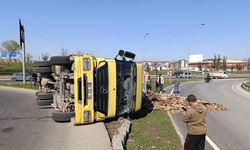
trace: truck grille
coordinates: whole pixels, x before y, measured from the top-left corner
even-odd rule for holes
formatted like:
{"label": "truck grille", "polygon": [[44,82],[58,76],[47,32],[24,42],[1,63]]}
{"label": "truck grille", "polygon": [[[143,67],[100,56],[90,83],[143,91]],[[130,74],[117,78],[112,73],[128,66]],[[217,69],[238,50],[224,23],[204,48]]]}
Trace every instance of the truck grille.
{"label": "truck grille", "polygon": [[107,117],[108,109],[108,96],[109,92],[108,79],[108,63],[106,63],[106,64],[96,70],[96,79],[95,86],[96,84],[95,95],[95,110],[100,112],[106,115]]}

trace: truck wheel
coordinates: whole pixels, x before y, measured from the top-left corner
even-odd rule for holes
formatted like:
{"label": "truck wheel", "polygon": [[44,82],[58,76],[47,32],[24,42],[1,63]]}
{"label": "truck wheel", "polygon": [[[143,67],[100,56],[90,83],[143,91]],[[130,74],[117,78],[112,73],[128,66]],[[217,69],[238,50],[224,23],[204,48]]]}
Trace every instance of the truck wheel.
{"label": "truck wheel", "polygon": [[33,72],[36,73],[52,73],[52,68],[50,67],[40,67],[38,68],[33,68]]}
{"label": "truck wheel", "polygon": [[16,78],[12,78],[12,81],[15,82],[18,80]]}
{"label": "truck wheel", "polygon": [[36,62],[35,62],[31,65],[34,67],[47,67],[51,66],[50,61],[38,61]]}
{"label": "truck wheel", "polygon": [[53,103],[53,99],[37,99],[37,102],[38,106],[49,106]]}
{"label": "truck wheel", "polygon": [[49,99],[53,99],[53,93],[46,93],[41,91],[37,91],[39,92],[36,92],[37,99],[44,100],[42,99],[46,100]]}
{"label": "truck wheel", "polygon": [[73,117],[75,116],[75,112],[53,112],[52,115],[52,119],[56,122],[70,122],[72,117]]}
{"label": "truck wheel", "polygon": [[68,56],[53,56],[55,57],[51,57],[51,65],[64,65],[71,64],[74,62],[70,61],[70,57]]}

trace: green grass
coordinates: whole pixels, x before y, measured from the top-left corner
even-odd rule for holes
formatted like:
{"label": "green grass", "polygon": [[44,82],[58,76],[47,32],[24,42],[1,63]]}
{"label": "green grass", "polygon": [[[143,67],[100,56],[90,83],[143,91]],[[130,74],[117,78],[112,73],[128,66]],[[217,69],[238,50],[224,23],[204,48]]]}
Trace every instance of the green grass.
{"label": "green grass", "polygon": [[140,149],[146,150],[157,149],[166,150],[170,149],[175,150],[183,149],[181,144],[180,139],[176,132],[168,115],[167,112],[159,111],[150,112],[152,111],[147,109],[142,109],[142,110],[132,115],[131,116],[131,132],[130,132],[128,141],[126,146],[127,150],[142,150]]}
{"label": "green grass", "polygon": [[32,85],[29,83],[24,84],[22,83],[6,83],[0,84],[0,86],[5,86],[9,87],[22,88],[28,89],[39,90],[38,86],[36,87],[35,88],[32,81]]}
{"label": "green grass", "polygon": [[11,75],[0,75],[0,79],[10,79]]}
{"label": "green grass", "polygon": [[250,85],[250,81],[245,83],[248,85]]}
{"label": "green grass", "polygon": [[[168,115],[167,112],[162,111],[158,111],[150,112],[152,111],[147,109],[143,109],[138,112],[130,116],[131,120],[131,131],[129,134],[129,138],[126,145],[127,150],[142,150],[140,149],[147,150],[155,149],[160,150],[167,150],[169,149],[174,150],[178,150],[183,149],[182,145],[181,144],[180,139],[176,132]],[[164,87],[167,87],[173,85],[173,83],[169,84],[169,79],[165,79],[164,83]],[[152,90],[155,91],[155,83],[156,79],[152,79],[153,84],[152,86]],[[199,81],[204,79],[198,78],[200,79],[192,78],[188,80],[191,81]],[[180,79],[181,84],[182,83],[187,82],[187,79]],[[170,81],[173,82],[173,80]]]}
{"label": "green grass", "polygon": [[[22,64],[18,63],[0,63],[0,72],[22,72],[23,69]],[[26,63],[26,72],[28,72],[28,71],[33,69],[33,67],[30,63]]]}

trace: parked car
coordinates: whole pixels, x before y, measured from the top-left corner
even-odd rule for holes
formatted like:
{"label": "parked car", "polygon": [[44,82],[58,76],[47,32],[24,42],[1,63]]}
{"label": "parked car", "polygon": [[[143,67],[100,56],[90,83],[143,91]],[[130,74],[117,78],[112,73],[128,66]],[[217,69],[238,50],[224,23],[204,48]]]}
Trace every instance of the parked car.
{"label": "parked car", "polygon": [[[23,81],[23,73],[13,73],[10,79],[14,82],[17,81]],[[26,74],[26,80],[33,80],[33,79],[30,75]]]}
{"label": "parked car", "polygon": [[180,76],[178,75],[182,74],[184,73],[182,71],[178,71],[176,72],[175,72],[171,75],[174,76]]}
{"label": "parked car", "polygon": [[191,78],[195,78],[195,75],[194,75],[190,73],[185,73],[187,72],[180,74],[179,77],[182,78],[188,78],[186,77]]}

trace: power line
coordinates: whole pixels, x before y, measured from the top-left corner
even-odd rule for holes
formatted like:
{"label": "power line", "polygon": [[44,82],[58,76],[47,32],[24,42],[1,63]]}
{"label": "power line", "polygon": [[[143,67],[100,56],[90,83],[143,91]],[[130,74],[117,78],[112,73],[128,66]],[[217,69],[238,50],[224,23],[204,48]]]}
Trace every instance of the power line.
{"label": "power line", "polygon": [[49,41],[53,43],[55,43],[59,45],[63,45],[63,46],[75,49],[80,50],[88,51],[91,52],[106,53],[118,53],[116,52],[110,52],[104,51],[106,52],[98,51],[94,51],[88,50],[81,48],[75,47],[61,43],[50,39],[44,37],[34,33],[26,29],[26,31],[32,34],[45,40]]}
{"label": "power line", "polygon": [[[99,51],[95,51],[87,50],[82,48],[78,48],[73,46],[68,45],[52,40],[39,35],[32,32],[26,29],[26,31],[34,35],[43,39],[51,42],[54,43],[65,46],[71,48],[79,50],[82,50],[91,52],[106,53],[118,53],[116,52],[108,52],[104,51],[106,52]],[[148,49],[150,49],[158,46],[168,42],[179,36],[188,30],[188,28],[178,34],[167,40],[155,45],[148,47],[145,48],[145,50]],[[142,51],[144,49],[140,49],[138,50],[134,50],[134,52],[138,51]]]}
{"label": "power line", "polygon": [[[165,41],[155,45],[148,47],[144,48],[146,49],[150,49],[157,46],[161,45],[170,41],[179,36],[188,30],[188,28],[186,29],[180,33],[169,39]],[[134,50],[137,51],[141,51],[144,49],[139,49],[141,50]]]}

